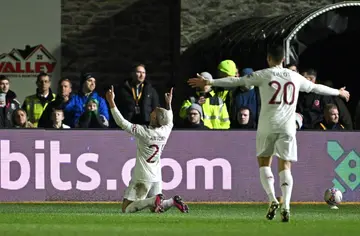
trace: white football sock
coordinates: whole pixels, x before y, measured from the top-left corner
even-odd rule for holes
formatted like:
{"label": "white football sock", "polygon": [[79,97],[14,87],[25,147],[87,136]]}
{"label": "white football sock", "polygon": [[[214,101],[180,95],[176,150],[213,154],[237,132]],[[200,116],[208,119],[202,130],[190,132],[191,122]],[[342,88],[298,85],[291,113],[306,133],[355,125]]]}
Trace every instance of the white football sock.
{"label": "white football sock", "polygon": [[142,200],[138,200],[133,202],[126,207],[125,213],[133,213],[144,209],[148,207],[153,207],[154,205],[155,200],[156,196]]}
{"label": "white football sock", "polygon": [[173,198],[169,198],[171,199],[164,200],[162,204],[163,207],[165,211],[172,207],[174,205],[174,201]]}
{"label": "white football sock", "polygon": [[261,183],[264,189],[268,196],[270,202],[278,202],[275,195],[274,181],[274,177],[272,171],[270,167],[266,166],[267,167],[260,167],[259,172],[260,170],[260,177]]}
{"label": "white football sock", "polygon": [[280,172],[279,173],[280,181],[280,185],[282,192],[283,200],[283,204],[282,208],[289,210],[290,208],[290,202],[292,193],[293,183],[293,178],[291,172],[291,170],[284,170]]}

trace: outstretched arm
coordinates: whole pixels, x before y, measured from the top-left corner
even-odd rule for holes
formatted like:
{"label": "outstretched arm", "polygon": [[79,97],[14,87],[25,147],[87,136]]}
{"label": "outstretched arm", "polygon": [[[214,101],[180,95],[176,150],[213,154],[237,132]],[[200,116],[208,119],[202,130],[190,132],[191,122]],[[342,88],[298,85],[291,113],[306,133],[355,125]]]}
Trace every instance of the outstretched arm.
{"label": "outstretched arm", "polygon": [[334,89],[330,87],[323,85],[319,84],[315,84],[309,81],[305,78],[300,75],[299,76],[300,81],[301,79],[300,90],[300,91],[310,93],[308,92],[312,92],[320,95],[335,96],[339,96],[343,98],[347,101],[349,101],[350,97],[350,93],[344,89],[346,88],[344,87],[340,89]]}
{"label": "outstretched arm", "polygon": [[257,75],[259,74],[253,73],[253,74],[242,77],[229,77],[217,79],[206,79],[197,73],[197,77],[199,78],[192,78],[188,80],[188,84],[193,87],[197,87],[202,88],[207,85],[210,85],[216,87],[222,87],[226,88],[244,86],[249,87],[254,86],[258,86],[261,81],[261,77]]}
{"label": "outstretched arm", "polygon": [[244,86],[246,85],[246,81],[245,81],[244,77],[225,77],[227,78],[213,79],[209,80],[207,84],[216,87],[224,87],[228,88],[235,87]]}
{"label": "outstretched arm", "polygon": [[311,91],[312,92],[320,95],[331,96],[339,96],[340,94],[340,90],[331,88],[327,86],[319,84],[314,84],[314,86]]}

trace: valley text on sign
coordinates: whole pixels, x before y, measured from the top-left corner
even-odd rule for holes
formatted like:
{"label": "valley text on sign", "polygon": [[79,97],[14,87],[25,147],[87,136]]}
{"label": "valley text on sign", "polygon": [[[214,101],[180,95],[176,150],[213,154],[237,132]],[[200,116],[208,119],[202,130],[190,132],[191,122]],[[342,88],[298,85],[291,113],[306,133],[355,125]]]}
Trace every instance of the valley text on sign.
{"label": "valley text on sign", "polygon": [[6,75],[10,77],[30,77],[37,76],[39,73],[44,72],[50,74],[54,71],[56,64],[56,60],[46,48],[42,45],[31,46],[27,45],[24,49],[18,49],[14,48],[8,53],[4,53],[0,55],[0,73]]}

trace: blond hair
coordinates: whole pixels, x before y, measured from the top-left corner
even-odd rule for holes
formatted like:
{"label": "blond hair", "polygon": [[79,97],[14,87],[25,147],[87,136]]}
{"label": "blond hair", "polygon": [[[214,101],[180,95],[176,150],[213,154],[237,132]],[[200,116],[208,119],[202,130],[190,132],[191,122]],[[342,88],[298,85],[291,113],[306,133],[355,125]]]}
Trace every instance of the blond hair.
{"label": "blond hair", "polygon": [[162,126],[170,124],[173,120],[173,118],[172,114],[169,110],[162,108],[157,108],[156,111],[156,117],[159,125]]}

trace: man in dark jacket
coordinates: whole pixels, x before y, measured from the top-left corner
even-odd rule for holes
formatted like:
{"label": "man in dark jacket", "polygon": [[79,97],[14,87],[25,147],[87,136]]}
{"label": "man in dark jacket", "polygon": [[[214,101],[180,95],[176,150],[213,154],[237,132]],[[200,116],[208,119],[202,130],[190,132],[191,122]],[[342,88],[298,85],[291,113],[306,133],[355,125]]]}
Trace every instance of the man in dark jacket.
{"label": "man in dark jacket", "polygon": [[345,128],[339,121],[339,114],[338,107],[334,104],[327,104],[324,109],[324,118],[322,121],[315,125],[316,130],[317,129],[324,130],[333,130],[331,131],[338,130],[344,130]]}
{"label": "man in dark jacket", "polygon": [[4,75],[0,75],[0,95],[3,99],[0,103],[0,128],[10,128],[13,126],[12,121],[12,115],[14,111],[20,107],[20,103],[16,99],[16,94],[12,91],[10,89],[10,83],[9,79],[5,76]]}
{"label": "man in dark jacket", "polygon": [[241,106],[236,113],[236,119],[235,121],[231,123],[231,128],[234,129],[247,129],[249,130],[256,129],[256,124],[253,117],[252,111],[249,107],[245,106]]}
{"label": "man in dark jacket", "polygon": [[[257,87],[251,88],[249,89],[245,87],[237,87],[235,90],[230,93],[231,99],[229,99],[231,102],[231,117],[232,123],[237,123],[237,114],[240,108],[243,107],[248,107],[250,110],[252,115],[251,118],[251,123],[256,125],[258,121],[260,110],[261,104],[259,90]],[[240,75],[243,76],[249,75],[254,72],[252,68],[246,68],[242,70]]]}
{"label": "man in dark jacket", "polygon": [[202,107],[198,104],[197,103],[193,103],[187,110],[188,117],[185,119],[184,120],[183,128],[188,129],[204,129],[202,130],[210,129],[206,126],[205,126],[203,120],[202,122],[203,114]]}
{"label": "man in dark jacket", "polygon": [[[348,130],[352,130],[352,121],[351,116],[343,100],[340,98],[328,96],[324,96],[312,93],[306,93],[300,92],[297,107],[297,112],[303,115],[304,120],[303,121],[303,125],[304,129],[312,129],[316,128],[315,125],[322,121],[324,117],[324,113],[323,112],[326,104],[333,104],[337,105],[339,112],[340,120]],[[316,83],[317,73],[314,69],[307,69],[302,72],[303,76],[314,83]]]}
{"label": "man in dark jacket", "polygon": [[148,125],[150,121],[150,114],[155,108],[159,106],[159,99],[158,94],[152,86],[146,79],[146,70],[144,65],[140,64],[135,67],[131,75],[133,77],[129,80],[126,80],[125,82],[121,87],[116,89],[118,94],[115,98],[115,101],[118,106],[120,111],[123,115],[125,119],[130,121],[132,123],[144,125]]}
{"label": "man in dark jacket", "polygon": [[64,111],[65,109],[71,97],[72,88],[72,84],[70,80],[67,78],[63,78],[59,81],[58,86],[58,93],[54,101],[50,102],[43,112],[40,118],[38,125],[38,127],[45,128],[52,128],[53,124],[52,119],[51,120],[53,109],[59,109],[63,110],[65,119],[64,117],[63,123],[66,125],[70,125],[71,115],[71,113],[67,112]]}

